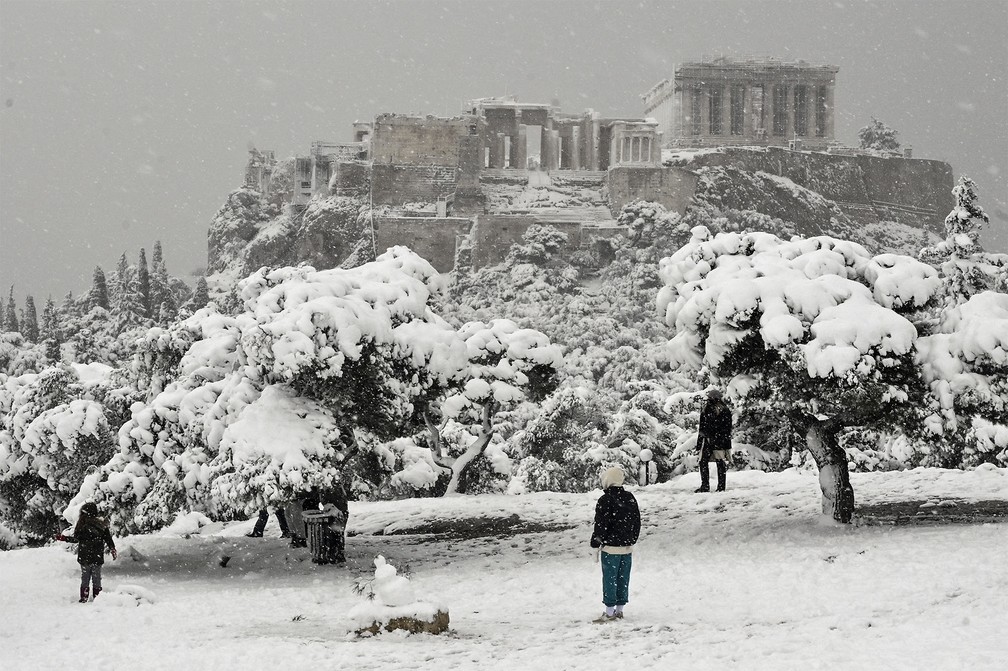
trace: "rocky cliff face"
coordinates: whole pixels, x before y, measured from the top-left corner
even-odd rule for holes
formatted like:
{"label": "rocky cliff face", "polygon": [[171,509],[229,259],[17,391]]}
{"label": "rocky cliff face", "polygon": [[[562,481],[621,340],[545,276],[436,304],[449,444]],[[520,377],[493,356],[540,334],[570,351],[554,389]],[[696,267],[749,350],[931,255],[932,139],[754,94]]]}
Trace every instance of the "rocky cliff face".
{"label": "rocky cliff face", "polygon": [[208,235],[208,274],[217,290],[225,291],[239,279],[264,266],[294,265],[304,263],[321,269],[336,267],[355,253],[360,254],[359,248],[367,230],[366,203],[354,197],[320,196],[312,199],[305,210],[297,212],[252,189],[243,187],[232,192],[211,223]]}
{"label": "rocky cliff face", "polygon": [[[951,193],[954,183],[951,166],[945,162],[921,159],[888,158],[866,155],[847,156],[815,152],[798,152],[777,148],[727,148],[722,150],[696,153],[669,162],[689,169],[718,168],[752,174],[762,173],[782,177],[832,202],[853,221],[862,226],[876,225],[882,222],[893,222],[928,231],[937,235],[944,235],[943,219],[954,204]],[[758,209],[746,207],[737,209]]]}

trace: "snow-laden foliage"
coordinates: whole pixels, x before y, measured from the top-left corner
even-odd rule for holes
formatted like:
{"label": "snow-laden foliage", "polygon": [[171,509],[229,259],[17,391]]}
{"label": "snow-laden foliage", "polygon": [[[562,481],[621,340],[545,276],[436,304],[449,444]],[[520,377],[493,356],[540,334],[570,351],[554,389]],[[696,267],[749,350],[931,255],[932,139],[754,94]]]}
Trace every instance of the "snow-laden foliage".
{"label": "snow-laden foliage", "polygon": [[872,116],[871,123],[859,130],[858,135],[861,149],[892,151],[898,151],[900,147],[900,143],[897,139],[898,132]]}
{"label": "snow-laden foliage", "polygon": [[696,227],[691,242],[660,264],[665,285],[657,300],[675,334],[669,345],[673,364],[710,372],[723,383],[741,411],[773,415],[804,433],[820,467],[825,506],[839,519],[848,520],[853,508],[853,494],[848,494],[847,461],[835,437],[840,426],[886,425],[916,427],[926,391],[916,361],[917,329],[903,314],[928,306],[942,285],[935,269],[912,258],[888,254],[872,256],[859,244],[827,237],[782,239],[763,233],[711,235],[705,227]]}
{"label": "snow-laden foliage", "polygon": [[[404,248],[394,248],[373,262],[352,270],[317,271],[309,267],[258,271],[239,284],[243,309],[238,315],[221,315],[211,305],[167,330],[150,330],[137,358],[138,375],[152,399],[137,407],[119,432],[119,452],[82,489],[78,499],[93,496],[110,504],[113,522],[125,527],[150,528],[168,523],[181,507],[190,507],[220,517],[249,514],[265,505],[283,503],[308,487],[380,477],[376,444],[413,434],[423,426],[420,412],[433,397],[465,378],[469,368],[466,341],[431,309],[430,300],[442,287],[442,279],[427,262]],[[535,343],[514,344],[518,355],[536,358]],[[416,460],[410,456],[401,465],[409,468]],[[505,364],[494,373],[506,377]],[[499,394],[514,393],[501,384]]]}
{"label": "snow-laden foliage", "polygon": [[970,466],[985,462],[1008,466],[1008,294],[985,291],[974,295],[965,302],[946,311],[935,333],[920,338],[917,343],[921,368],[931,393],[928,409],[932,411],[924,422],[933,446],[921,460],[924,465],[938,465],[947,467]]}
{"label": "snow-laden foliage", "polygon": [[6,501],[4,520],[11,526],[37,537],[45,537],[57,529],[57,516],[77,492],[86,474],[107,461],[114,451],[114,428],[123,421],[129,405],[134,399],[126,389],[116,387],[111,380],[111,369],[101,364],[50,367],[37,374],[27,374],[17,377],[0,376],[0,497]]}
{"label": "snow-laden foliage", "polygon": [[981,228],[989,222],[989,217],[979,204],[976,184],[965,175],[953,189],[956,204],[944,220],[946,239],[932,246],[926,247],[919,252],[921,260],[938,267],[945,281],[946,302],[955,305],[965,301],[978,292],[988,290],[1008,292],[1008,254],[985,253],[980,243]]}

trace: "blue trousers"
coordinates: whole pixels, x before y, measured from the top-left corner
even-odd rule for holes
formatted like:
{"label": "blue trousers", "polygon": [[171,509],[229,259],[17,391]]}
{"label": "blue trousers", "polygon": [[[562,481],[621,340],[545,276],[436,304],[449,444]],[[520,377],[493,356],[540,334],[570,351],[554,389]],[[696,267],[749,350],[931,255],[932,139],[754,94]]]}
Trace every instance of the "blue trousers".
{"label": "blue trousers", "polygon": [[611,554],[601,551],[603,602],[605,606],[610,607],[618,605],[625,605],[628,601],[628,595],[632,558],[632,554]]}
{"label": "blue trousers", "polygon": [[86,594],[89,587],[90,582],[93,586],[93,592],[96,597],[102,590],[102,564],[93,564],[87,565],[81,564],[81,584],[80,588],[82,596]]}

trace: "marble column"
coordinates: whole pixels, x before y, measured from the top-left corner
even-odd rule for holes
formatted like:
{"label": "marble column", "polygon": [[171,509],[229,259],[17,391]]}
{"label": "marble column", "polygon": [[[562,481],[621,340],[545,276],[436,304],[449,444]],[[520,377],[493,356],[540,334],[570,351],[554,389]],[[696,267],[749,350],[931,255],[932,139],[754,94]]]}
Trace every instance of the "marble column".
{"label": "marble column", "polygon": [[516,139],[511,145],[515,155],[515,159],[511,167],[523,170],[527,169],[527,132],[528,126],[525,124],[519,124]]}

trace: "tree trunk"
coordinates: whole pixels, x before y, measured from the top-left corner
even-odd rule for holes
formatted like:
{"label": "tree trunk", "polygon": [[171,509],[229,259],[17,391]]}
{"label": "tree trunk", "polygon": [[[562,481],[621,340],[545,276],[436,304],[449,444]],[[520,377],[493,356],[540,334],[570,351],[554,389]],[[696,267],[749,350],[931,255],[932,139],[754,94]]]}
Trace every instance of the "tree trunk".
{"label": "tree trunk", "polygon": [[482,408],[482,424],[480,432],[477,438],[462,455],[456,458],[451,465],[452,475],[444,496],[459,495],[458,487],[462,476],[470,464],[488,445],[493,435],[491,420],[495,411],[493,401],[488,401]]}
{"label": "tree trunk", "polygon": [[822,502],[823,514],[829,514],[840,523],[850,523],[854,512],[854,493],[850,483],[847,457],[845,451],[839,444],[838,439],[839,425],[832,422],[813,419],[808,422],[806,433],[807,446],[816,462],[819,470],[819,481],[822,492]]}

